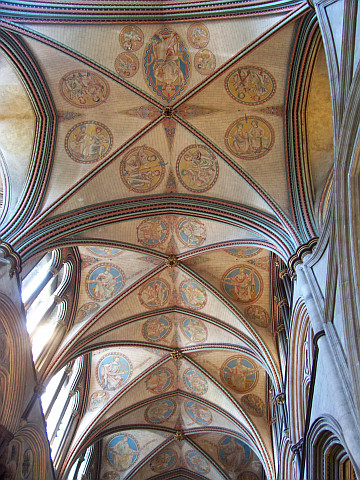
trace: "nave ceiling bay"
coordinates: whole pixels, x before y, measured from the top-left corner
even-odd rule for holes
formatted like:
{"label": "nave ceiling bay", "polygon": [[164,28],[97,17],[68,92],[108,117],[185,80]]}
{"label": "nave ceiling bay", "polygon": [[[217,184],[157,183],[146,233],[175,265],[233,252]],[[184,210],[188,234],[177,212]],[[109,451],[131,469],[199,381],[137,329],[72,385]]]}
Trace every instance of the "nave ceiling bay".
{"label": "nave ceiling bay", "polygon": [[[4,212],[2,238],[12,244],[24,259],[24,275],[42,254],[55,248],[74,251],[78,260],[73,312],[65,335],[51,361],[39,369],[39,380],[45,383],[59,369],[83,354],[87,371],[81,396],[82,407],[76,432],[58,475],[65,479],[73,462],[91,445],[96,445],[101,480],[164,478],[255,480],[274,477],[274,461],[270,429],[272,397],[283,391],[274,326],[276,311],[273,295],[276,254],[285,261],[315,235],[317,226],[302,171],[296,178],[290,174],[286,118],[288,108],[290,67],[293,63],[292,49],[300,26],[310,11],[295,1],[292,7],[275,13],[222,20],[96,25],[25,24],[13,22],[4,34],[3,64],[11,51],[26,51],[30,67],[21,74],[42,86],[27,90],[36,124],[34,132],[37,147],[19,152],[6,142],[1,142],[10,179],[26,160],[42,180],[40,185],[17,184],[12,197],[24,200],[14,221]],[[13,78],[9,94],[15,98],[20,87]],[[15,140],[21,136],[21,129],[10,118]],[[6,68],[17,70],[16,54]],[[6,85],[6,74],[1,74],[1,84]]]}

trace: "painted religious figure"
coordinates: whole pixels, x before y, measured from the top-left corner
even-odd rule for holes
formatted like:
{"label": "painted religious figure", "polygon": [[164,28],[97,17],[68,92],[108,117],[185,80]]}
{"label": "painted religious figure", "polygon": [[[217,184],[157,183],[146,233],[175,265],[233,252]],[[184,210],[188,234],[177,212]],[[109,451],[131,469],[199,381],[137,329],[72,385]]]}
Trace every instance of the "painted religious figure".
{"label": "painted religious figure", "polygon": [[142,146],[131,149],[123,158],[120,163],[120,173],[123,183],[131,190],[140,193],[148,192],[154,190],[160,183],[163,180],[165,171],[165,164],[162,158],[158,152],[150,147],[143,145]]}
{"label": "painted religious figure", "polygon": [[158,400],[160,401],[155,402],[148,406],[145,412],[145,418],[149,423],[156,424],[161,424],[168,420],[172,416],[176,409],[176,405],[174,401],[170,399]]}
{"label": "painted religious figure", "polygon": [[168,470],[177,466],[178,461],[176,452],[170,448],[166,448],[160,452],[156,455],[150,460],[150,468],[153,472],[158,473]]}
{"label": "painted religious figure", "polygon": [[105,156],[111,148],[112,140],[112,135],[108,127],[98,122],[84,122],[76,125],[70,130],[66,136],[65,143],[65,149],[70,158],[81,163],[92,163],[99,160]]}
{"label": "painted religious figure", "polygon": [[145,339],[154,342],[158,342],[164,339],[170,332],[172,327],[172,323],[170,319],[164,315],[153,317],[147,320],[143,326],[142,332]]}
{"label": "painted religious figure", "polygon": [[109,399],[109,393],[105,390],[99,390],[91,394],[91,396],[89,402],[88,410],[90,411],[94,411],[100,408],[106,404]]}
{"label": "painted religious figure", "polygon": [[259,305],[254,305],[247,307],[247,308],[245,312],[246,318],[251,322],[260,327],[264,327],[265,328],[269,325],[270,321],[270,318],[268,313],[264,308]]}
{"label": "painted religious figure", "polygon": [[202,75],[209,75],[213,73],[216,67],[216,60],[215,56],[213,52],[207,49],[203,49],[196,53],[194,60],[194,64],[196,71]]}
{"label": "painted religious figure", "polygon": [[110,91],[108,83],[99,75],[86,70],[76,70],[68,73],[61,78],[59,84],[60,94],[71,104],[78,107],[88,108],[97,106],[103,103],[107,100]]}
{"label": "painted religious figure", "polygon": [[119,37],[119,41],[122,48],[127,51],[135,51],[139,49],[143,45],[144,36],[142,30],[138,27],[134,25],[128,25],[121,30]]}
{"label": "painted religious figure", "polygon": [[250,359],[240,356],[234,356],[225,361],[221,368],[221,376],[224,383],[237,392],[244,393],[254,389],[257,383],[259,375],[258,368]]}
{"label": "painted religious figure", "polygon": [[169,301],[170,293],[170,286],[164,279],[159,278],[150,281],[144,285],[141,289],[139,293],[139,297],[141,304],[148,308],[158,308],[162,307]]}
{"label": "painted religious figure", "polygon": [[192,367],[185,371],[183,376],[185,385],[190,392],[197,395],[203,395],[207,392],[208,388],[208,384],[206,379],[204,375]]}
{"label": "painted religious figure", "polygon": [[222,279],[222,286],[223,290],[228,297],[233,300],[240,303],[251,303],[257,300],[261,296],[263,289],[263,283],[262,278],[258,272],[250,266],[244,265],[237,265],[239,266],[232,267],[227,271],[225,273]]}
{"label": "painted religious figure", "polygon": [[190,145],[181,152],[177,160],[177,173],[180,180],[184,187],[191,191],[198,192],[203,192],[208,190],[213,187],[217,179],[219,171],[218,162],[214,153],[208,148],[202,145]]}
{"label": "painted religious figure", "polygon": [[229,95],[238,102],[248,105],[255,105],[263,103],[270,99],[274,95],[276,88],[275,78],[269,72],[262,68],[253,66],[245,66],[243,67],[239,67],[228,75],[225,80],[225,88]]}
{"label": "painted religious figure", "polygon": [[117,73],[120,77],[125,79],[133,77],[138,71],[139,67],[139,61],[135,54],[128,52],[122,52],[116,57],[114,66]]}
{"label": "painted religious figure", "polygon": [[120,480],[120,476],[114,471],[108,471],[102,476],[101,480]]}
{"label": "painted religious figure", "polygon": [[132,366],[130,360],[123,355],[118,353],[108,353],[100,360],[97,366],[97,380],[100,386],[105,390],[111,391],[121,387],[126,384],[130,377],[132,372]]}
{"label": "painted religious figure", "polygon": [[241,405],[245,410],[245,411],[251,415],[258,416],[256,417],[261,417],[264,415],[265,409],[265,405],[262,399],[257,395],[251,393],[244,395],[241,399]]}
{"label": "painted religious figure", "polygon": [[96,301],[105,301],[116,295],[123,287],[125,283],[125,274],[119,267],[112,264],[100,264],[93,268],[86,277],[87,294]]}
{"label": "painted religious figure", "polygon": [[200,23],[195,23],[190,25],[188,29],[187,36],[189,42],[192,47],[198,49],[204,48],[209,42],[210,38],[210,34],[208,28],[204,24]]}
{"label": "painted religious figure", "polygon": [[84,320],[89,317],[94,313],[100,308],[100,304],[93,302],[90,302],[83,304],[79,309],[76,316],[76,322],[78,322]]}
{"label": "painted religious figure", "polygon": [[[245,471],[241,473],[240,474],[237,479],[238,480],[259,480],[259,477],[254,473],[249,471]],[[292,478],[296,478],[297,473],[296,475]]]}
{"label": "painted religious figure", "polygon": [[169,231],[168,223],[162,218],[157,217],[146,219],[141,222],[137,229],[137,233],[138,241],[147,247],[152,248],[156,248],[165,242],[168,237]]}
{"label": "painted religious figure", "polygon": [[239,258],[250,258],[255,256],[259,253],[261,249],[256,247],[234,247],[230,248],[227,248],[226,251],[228,253]]}
{"label": "painted religious figure", "polygon": [[208,461],[199,453],[194,450],[191,450],[186,452],[185,457],[186,462],[189,468],[197,473],[206,475],[210,470],[210,465]]}
{"label": "painted religious figure", "polygon": [[196,219],[192,218],[181,218],[177,225],[177,235],[180,241],[185,245],[189,247],[197,247],[202,245],[206,239],[206,229],[203,223]]}
{"label": "painted religious figure", "polygon": [[180,283],[179,290],[180,293],[182,304],[188,308],[197,310],[205,307],[207,300],[207,296],[205,288],[203,287],[197,282],[195,280],[187,279]]}
{"label": "painted religious figure", "polygon": [[271,125],[265,120],[259,117],[250,116],[246,116],[240,118],[231,124],[228,128],[225,135],[225,143],[230,152],[239,158],[246,160],[252,160],[257,159],[267,154],[272,149],[275,138],[275,134]]}
{"label": "painted religious figure", "polygon": [[225,467],[228,473],[235,473],[241,471],[245,465],[249,463],[251,456],[251,451],[248,445],[239,439],[231,436],[226,436],[221,439],[218,450],[219,457],[222,463]]}
{"label": "painted religious figure", "polygon": [[163,392],[169,389],[173,383],[173,373],[169,370],[165,368],[161,368],[150,374],[150,376],[145,380],[147,390],[153,393],[158,394]]}
{"label": "painted religious figure", "polygon": [[128,470],[136,461],[138,457],[140,449],[137,441],[132,435],[126,434],[117,434],[109,440],[106,447],[107,459],[111,466],[117,470],[122,471]]}
{"label": "painted religious figure", "polygon": [[190,73],[190,65],[189,56],[184,42],[180,36],[174,31],[166,27],[162,27],[158,32],[153,35],[150,42],[147,46],[144,57],[144,72],[146,80],[150,88],[163,100],[169,103],[175,99],[184,89],[188,82]]}
{"label": "painted religious figure", "polygon": [[199,425],[204,426],[208,425],[212,423],[212,415],[210,409],[200,403],[190,400],[192,401],[187,401],[185,405],[185,409],[188,414],[193,421]]}
{"label": "painted religious figure", "polygon": [[112,257],[116,256],[122,253],[124,251],[117,248],[104,246],[91,246],[93,247],[88,247],[88,251],[89,250],[94,254],[98,256],[102,256],[111,258]]}
{"label": "painted religious figure", "polygon": [[189,340],[193,342],[201,343],[206,341],[207,337],[207,329],[205,325],[199,319],[191,318],[184,318],[180,325],[182,331]]}

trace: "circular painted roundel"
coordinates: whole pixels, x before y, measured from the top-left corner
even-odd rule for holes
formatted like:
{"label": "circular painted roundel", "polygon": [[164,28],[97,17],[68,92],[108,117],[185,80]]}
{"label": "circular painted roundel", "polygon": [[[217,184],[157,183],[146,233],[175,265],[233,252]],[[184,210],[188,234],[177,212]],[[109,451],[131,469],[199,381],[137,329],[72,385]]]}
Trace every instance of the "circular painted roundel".
{"label": "circular painted roundel", "polygon": [[192,47],[198,49],[204,48],[209,43],[210,37],[209,30],[204,24],[200,23],[195,23],[190,25],[188,29],[187,36],[189,42]]}
{"label": "circular painted roundel", "polygon": [[189,341],[200,343],[207,341],[207,328],[201,320],[193,318],[184,318],[180,325],[182,331]]}
{"label": "circular painted roundel", "polygon": [[160,368],[149,375],[145,382],[147,390],[153,393],[158,394],[163,392],[167,390],[172,386],[174,377],[173,373],[168,369],[164,368]]}
{"label": "circular painted roundel", "polygon": [[220,372],[223,383],[232,389],[238,392],[243,393],[251,391],[257,384],[259,375],[257,366],[247,357],[239,356],[235,356],[227,359],[222,366]]}
{"label": "circular painted roundel", "polygon": [[196,219],[187,217],[185,218],[182,217],[177,224],[176,232],[178,237],[182,244],[188,247],[199,247],[205,242],[207,233],[205,227],[203,223]]}
{"label": "circular painted roundel", "polygon": [[164,339],[170,332],[172,327],[172,323],[170,319],[164,315],[153,317],[147,320],[143,326],[143,330],[142,331],[144,338],[150,341],[154,342],[158,342]]}
{"label": "circular painted roundel", "polygon": [[148,406],[145,412],[145,418],[148,423],[157,424],[161,424],[170,419],[170,418],[174,413],[176,409],[176,404],[173,400],[169,399],[159,400],[159,401],[155,402]]}
{"label": "circular painted roundel", "polygon": [[139,293],[139,298],[142,305],[149,309],[159,308],[164,306],[169,300],[170,294],[170,285],[164,280],[160,278],[152,280],[144,285],[141,289]]}
{"label": "circular painted roundel", "polygon": [[166,448],[153,457],[150,461],[149,465],[151,470],[156,473],[159,473],[176,467],[178,462],[178,458],[177,454],[174,450],[170,448]]}
{"label": "circular painted roundel", "polygon": [[189,190],[195,192],[204,192],[213,187],[216,182],[219,171],[218,162],[214,153],[208,148],[202,145],[190,145],[181,152],[177,160],[177,174],[184,187]]}
{"label": "circular painted roundel", "polygon": [[110,90],[109,86],[105,79],[93,72],[85,70],[76,70],[68,73],[61,78],[59,84],[59,89],[61,94],[65,100],[76,107],[87,108],[95,107],[105,102],[109,96]]}
{"label": "circular painted roundel", "polygon": [[163,218],[158,217],[146,219],[140,223],[140,224],[137,228],[137,233],[138,241],[147,247],[152,248],[156,248],[165,242],[168,237],[169,233],[169,227],[167,222]]}
{"label": "circular painted roundel", "polygon": [[130,25],[123,28],[120,33],[119,37],[119,41],[122,48],[127,51],[135,51],[139,49],[143,45],[144,36],[142,30],[138,27],[134,25]]}
{"label": "circular painted roundel", "polygon": [[254,160],[264,156],[272,149],[275,139],[275,133],[273,127],[263,118],[252,116],[246,116],[238,119],[229,126],[225,135],[225,144],[229,151],[238,158],[246,160]]}
{"label": "circular painted roundel", "polygon": [[251,322],[260,327],[264,327],[264,328],[268,327],[268,326],[270,322],[270,318],[268,312],[262,307],[258,305],[252,305],[248,307],[247,307],[245,312],[246,316],[250,321]]}
{"label": "circular painted roundel", "polygon": [[86,285],[88,296],[96,301],[105,301],[116,295],[125,285],[125,274],[118,266],[108,263],[102,263],[104,264],[97,265],[89,272],[86,278]]}
{"label": "circular painted roundel", "polygon": [[188,279],[181,282],[179,289],[180,294],[182,303],[188,308],[197,310],[205,307],[207,300],[207,296],[205,288],[203,287],[196,281],[191,279]]}
{"label": "circular painted roundel", "polygon": [[208,385],[206,377],[195,369],[192,367],[187,369],[184,373],[183,378],[184,376],[184,382],[187,388],[191,393],[199,395],[204,395],[208,389]]}
{"label": "circular painted roundel", "polygon": [[97,161],[106,156],[112,145],[112,135],[110,129],[102,123],[91,121],[87,121],[77,124],[71,128],[67,134],[65,140],[65,149],[70,158],[80,163],[92,163]]}
{"label": "circular painted roundel", "polygon": [[212,423],[212,415],[210,409],[200,403],[191,400],[185,403],[185,409],[187,413],[193,421],[199,425],[205,426]]}
{"label": "circular painted roundel", "polygon": [[243,304],[252,303],[259,299],[263,290],[263,281],[261,275],[253,268],[247,265],[238,265],[231,268],[225,272],[221,281],[221,285],[224,292],[230,299],[236,302],[243,303]]}
{"label": "circular painted roundel", "polygon": [[109,391],[115,390],[125,385],[129,379],[132,373],[132,365],[129,359],[124,355],[117,352],[112,353],[108,353],[98,362],[96,371],[97,381],[102,388]]}
{"label": "circular painted roundel", "polygon": [[185,457],[186,462],[189,468],[197,473],[206,475],[210,470],[210,465],[208,461],[199,453],[194,450],[190,450],[186,452]]}
{"label": "circular painted roundel", "polygon": [[271,98],[274,94],[276,89],[276,83],[274,77],[266,70],[260,67],[252,66],[240,66],[230,73],[225,80],[225,88],[230,97],[242,104],[249,105],[257,105],[265,102]]}
{"label": "circular painted roundel", "polygon": [[112,467],[119,471],[124,471],[129,469],[136,462],[139,455],[140,449],[139,444],[135,437],[129,434],[116,434],[109,440],[106,446],[106,453],[108,461]]}
{"label": "circular painted roundel", "polygon": [[121,178],[126,187],[131,190],[139,193],[143,193],[152,191],[160,184],[164,177],[165,171],[165,164],[162,158],[158,152],[152,148],[145,145],[140,147],[136,147],[127,152],[120,162],[120,172]]}

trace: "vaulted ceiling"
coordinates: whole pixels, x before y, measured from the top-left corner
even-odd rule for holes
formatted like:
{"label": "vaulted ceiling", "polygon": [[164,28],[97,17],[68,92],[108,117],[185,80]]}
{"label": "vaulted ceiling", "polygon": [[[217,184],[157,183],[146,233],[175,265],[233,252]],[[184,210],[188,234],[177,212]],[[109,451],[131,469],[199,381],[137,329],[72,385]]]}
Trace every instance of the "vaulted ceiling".
{"label": "vaulted ceiling", "polygon": [[[11,140],[0,138],[3,158],[13,190],[4,200],[2,238],[11,243],[30,265],[41,254],[55,248],[75,248],[79,259],[73,313],[67,333],[47,371],[51,372],[80,355],[88,355],[88,380],[83,395],[84,409],[61,471],[62,475],[90,444],[97,444],[102,479],[194,478],[252,480],[275,476],[270,424],[269,388],[280,394],[282,380],[274,331],[275,313],[273,298],[275,253],[285,261],[319,231],[331,170],[331,122],[321,124],[317,110],[305,111],[301,77],[309,74],[304,52],[311,44],[315,51],[316,26],[307,4],[296,2],[268,2],[267,11],[255,8],[256,2],[239,2],[239,11],[235,17],[212,18],[203,1],[193,19],[165,16],[159,21],[88,22],[84,24],[48,22],[44,19],[4,18],[1,76],[2,132],[12,132]],[[308,158],[301,150],[302,121],[304,115],[317,126],[324,142],[309,141]],[[319,81],[310,87],[314,105],[327,95],[326,85],[321,87],[326,64],[320,54],[317,61]],[[28,81],[25,91],[14,71]]]}

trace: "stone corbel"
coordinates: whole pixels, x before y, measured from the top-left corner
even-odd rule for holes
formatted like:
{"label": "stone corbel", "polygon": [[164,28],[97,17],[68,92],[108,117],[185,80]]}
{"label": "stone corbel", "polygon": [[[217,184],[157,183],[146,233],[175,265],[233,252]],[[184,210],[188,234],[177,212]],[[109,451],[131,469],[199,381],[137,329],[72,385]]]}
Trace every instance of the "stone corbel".
{"label": "stone corbel", "polygon": [[18,275],[21,271],[21,258],[19,254],[14,250],[10,244],[1,240],[0,241],[0,258],[3,258],[6,262],[10,263],[9,277],[12,278],[16,272]]}

